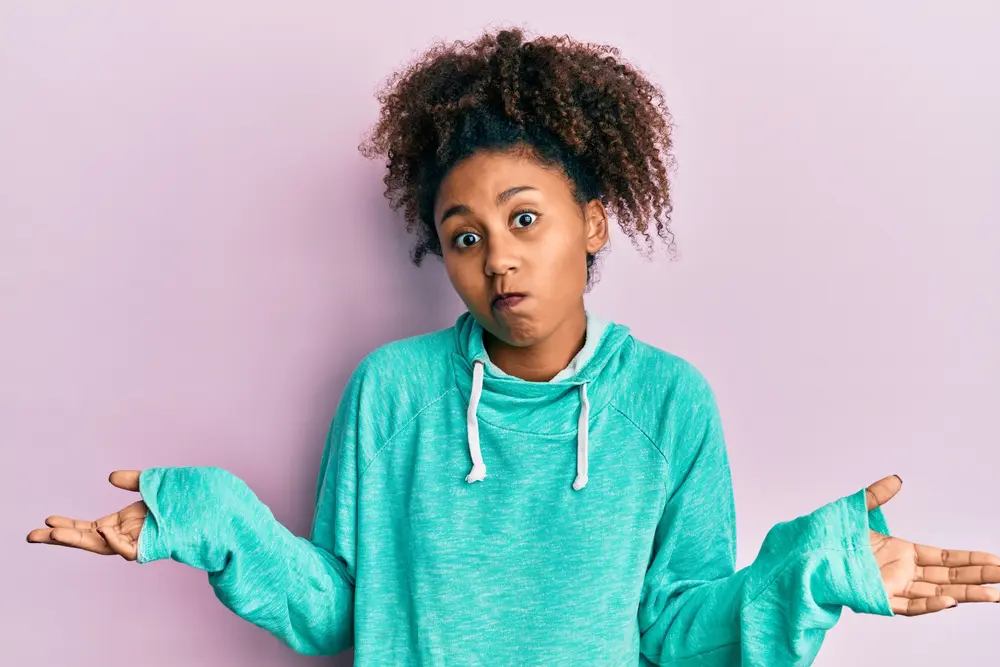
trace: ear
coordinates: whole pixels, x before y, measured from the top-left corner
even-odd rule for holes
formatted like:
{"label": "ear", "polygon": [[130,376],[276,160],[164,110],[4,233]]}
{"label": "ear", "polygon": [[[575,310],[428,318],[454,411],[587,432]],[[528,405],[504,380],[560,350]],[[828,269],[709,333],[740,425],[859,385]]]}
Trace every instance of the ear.
{"label": "ear", "polygon": [[595,198],[584,205],[584,216],[587,236],[586,249],[589,254],[595,254],[607,244],[609,237],[608,215],[604,206],[600,200]]}

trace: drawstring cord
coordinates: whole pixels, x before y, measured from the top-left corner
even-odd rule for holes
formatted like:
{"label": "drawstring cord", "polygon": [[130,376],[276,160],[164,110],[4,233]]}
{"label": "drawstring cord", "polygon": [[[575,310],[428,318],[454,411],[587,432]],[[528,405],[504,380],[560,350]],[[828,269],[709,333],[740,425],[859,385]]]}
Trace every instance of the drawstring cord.
{"label": "drawstring cord", "polygon": [[578,442],[577,457],[577,475],[573,485],[573,490],[580,491],[588,484],[589,461],[588,440],[589,416],[589,401],[587,395],[587,384],[580,384],[580,409],[577,438]]}
{"label": "drawstring cord", "polygon": [[[485,364],[481,359],[473,362],[473,381],[467,413],[468,446],[473,468],[466,477],[466,482],[471,483],[482,481],[486,478],[487,469],[482,457],[477,412],[483,388]],[[577,474],[572,486],[575,491],[579,491],[586,487],[589,479],[589,450],[588,437],[590,404],[587,395],[587,383],[580,384],[580,411],[577,429]]]}
{"label": "drawstring cord", "polygon": [[486,476],[486,467],[483,461],[480,444],[477,411],[482,392],[484,369],[484,362],[476,360],[473,366],[473,384],[467,414],[468,444],[473,465],[472,469],[466,478],[467,483],[472,483],[484,480]]}

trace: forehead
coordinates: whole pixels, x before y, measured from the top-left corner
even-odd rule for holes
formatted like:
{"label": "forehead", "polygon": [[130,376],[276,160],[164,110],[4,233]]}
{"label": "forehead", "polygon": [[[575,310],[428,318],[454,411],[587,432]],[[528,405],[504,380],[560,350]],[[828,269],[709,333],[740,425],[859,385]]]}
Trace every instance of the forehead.
{"label": "forehead", "polygon": [[474,207],[478,204],[494,206],[496,195],[512,187],[529,186],[537,189],[544,194],[570,193],[570,184],[560,170],[543,164],[531,156],[521,153],[479,152],[460,162],[451,169],[441,184],[436,204],[439,213],[442,207],[454,204],[464,204]]}

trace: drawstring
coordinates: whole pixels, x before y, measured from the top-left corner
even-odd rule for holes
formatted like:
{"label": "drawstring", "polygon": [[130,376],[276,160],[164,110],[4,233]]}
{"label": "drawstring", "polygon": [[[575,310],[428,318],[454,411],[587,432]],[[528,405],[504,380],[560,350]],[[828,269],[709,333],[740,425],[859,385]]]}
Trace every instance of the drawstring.
{"label": "drawstring", "polygon": [[573,484],[573,490],[580,491],[587,485],[589,468],[588,455],[589,402],[587,396],[587,384],[580,384],[580,400],[581,404],[579,417],[577,438],[578,442],[577,457],[577,476]]}
{"label": "drawstring", "polygon": [[478,427],[477,410],[482,391],[484,371],[484,363],[480,360],[475,360],[473,367],[473,383],[468,407],[467,416],[468,443],[473,466],[466,480],[469,484],[486,479],[486,467],[482,458]]}
{"label": "drawstring", "polygon": [[[482,456],[479,433],[477,411],[482,393],[484,374],[484,361],[476,360],[473,364],[473,379],[467,414],[468,447],[473,466],[466,478],[467,483],[474,483],[485,479],[487,470]],[[588,436],[590,404],[587,395],[587,384],[580,384],[580,411],[577,430],[577,474],[573,484],[573,490],[580,491],[588,484],[589,461]]]}

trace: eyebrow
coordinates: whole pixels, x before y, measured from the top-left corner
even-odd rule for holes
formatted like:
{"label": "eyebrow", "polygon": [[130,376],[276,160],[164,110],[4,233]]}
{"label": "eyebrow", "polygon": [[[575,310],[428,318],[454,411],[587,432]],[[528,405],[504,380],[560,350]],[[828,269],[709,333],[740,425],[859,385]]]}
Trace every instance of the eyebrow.
{"label": "eyebrow", "polygon": [[[500,193],[496,198],[496,202],[497,206],[501,206],[512,197],[519,193],[526,191],[534,191],[538,189],[530,186],[515,186]],[[467,206],[463,204],[458,204],[448,208],[443,214],[439,225],[443,225],[448,218],[457,215],[467,215],[471,213],[471,209]]]}

